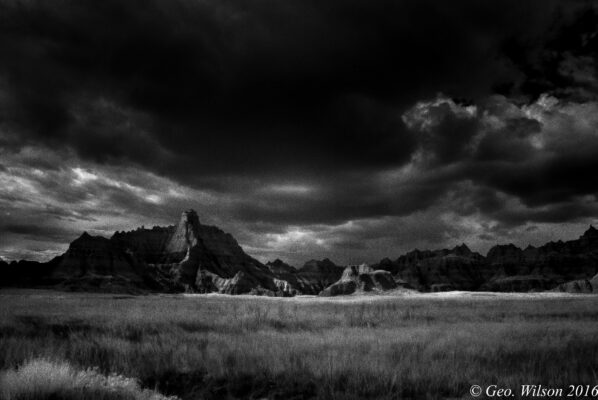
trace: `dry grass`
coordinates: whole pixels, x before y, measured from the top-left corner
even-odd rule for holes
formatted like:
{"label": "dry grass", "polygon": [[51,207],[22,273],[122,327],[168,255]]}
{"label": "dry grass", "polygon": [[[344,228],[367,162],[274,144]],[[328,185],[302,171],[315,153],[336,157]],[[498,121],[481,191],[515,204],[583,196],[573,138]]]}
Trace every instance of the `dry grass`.
{"label": "dry grass", "polygon": [[0,369],[10,369],[35,357],[66,361],[82,371],[95,366],[103,375],[118,374],[136,379],[145,388],[184,398],[348,398],[440,398],[465,396],[472,384],[486,385],[498,382],[505,387],[534,383],[546,385],[595,384],[598,355],[598,298],[589,296],[550,298],[378,298],[374,301],[356,300],[350,302],[291,299],[161,296],[128,297],[74,294],[56,296],[50,293],[0,293]]}
{"label": "dry grass", "polygon": [[100,373],[95,369],[77,370],[65,361],[55,362],[44,359],[34,359],[22,365],[17,369],[6,370],[0,373],[0,397],[5,400],[46,399],[120,399],[143,400],[176,400],[176,398],[168,398],[151,390],[141,389],[137,380],[116,374],[104,375]]}

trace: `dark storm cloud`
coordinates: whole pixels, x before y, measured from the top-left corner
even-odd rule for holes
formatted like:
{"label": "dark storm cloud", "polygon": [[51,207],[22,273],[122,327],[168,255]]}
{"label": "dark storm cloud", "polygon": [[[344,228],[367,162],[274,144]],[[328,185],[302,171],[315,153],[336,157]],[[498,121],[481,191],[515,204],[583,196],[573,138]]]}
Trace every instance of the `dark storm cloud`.
{"label": "dark storm cloud", "polygon": [[[519,107],[503,97],[495,97],[489,101],[479,103],[476,109],[465,108],[446,98],[418,104],[415,109],[418,113],[410,112],[406,114],[406,119],[413,128],[420,130],[428,138],[422,145],[424,160],[438,160],[449,146],[430,147],[425,144],[429,141],[454,139],[452,146],[461,153],[448,167],[440,168],[437,164],[426,162],[424,169],[438,181],[455,190],[461,199],[455,202],[461,213],[469,213],[479,210],[500,220],[512,222],[518,219],[520,223],[527,221],[563,221],[595,215],[596,209],[591,203],[595,203],[598,192],[598,185],[592,177],[597,167],[598,141],[598,117],[598,102],[577,103],[570,101],[559,102],[555,97],[544,96],[532,104]],[[475,127],[471,135],[467,129],[451,130],[457,119]],[[516,211],[510,201],[519,203],[521,209]],[[463,182],[470,182],[463,188],[458,185]]]}
{"label": "dark storm cloud", "polygon": [[497,80],[514,78],[517,74],[497,51],[506,38],[531,39],[545,33],[555,10],[554,2],[491,2],[465,1],[450,5],[434,1],[375,2],[353,1],[310,2],[154,1],[147,2],[65,1],[60,6],[42,1],[2,2],[1,70],[8,87],[10,106],[3,117],[17,129],[55,145],[73,146],[82,156],[98,160],[125,159],[176,177],[224,173],[240,174],[250,169],[266,172],[275,166],[289,173],[326,167],[373,168],[406,162],[416,144],[398,117],[403,109],[418,99],[442,91],[468,97],[484,95]]}
{"label": "dark storm cloud", "polygon": [[543,41],[528,41],[508,40],[503,45],[503,51],[522,73],[522,79],[510,86],[510,92],[521,92],[535,96],[548,92],[573,98],[577,100],[583,100],[595,97],[597,91],[595,68],[598,55],[598,36],[595,31],[598,21],[598,12],[595,5],[590,1],[571,2],[574,8],[563,7],[559,9],[559,18]]}
{"label": "dark storm cloud", "polygon": [[46,239],[65,241],[72,237],[72,231],[58,227],[50,226],[41,226],[38,224],[24,224],[9,224],[3,227],[2,230],[10,234],[14,234],[26,236],[31,236],[38,237],[42,236],[48,238]]}
{"label": "dark storm cloud", "polygon": [[[39,238],[86,229],[103,234],[145,223],[173,223],[180,210],[196,206],[202,219],[226,228],[257,254],[330,254],[372,257],[412,246],[430,246],[473,238],[484,241],[526,232],[526,223],[537,223],[545,236],[550,223],[575,223],[595,216],[598,187],[593,176],[598,158],[597,12],[591,1],[461,1],[452,3],[429,0],[234,1],[230,0],[72,1],[60,2],[0,0],[0,183],[7,189],[0,193],[0,205],[7,216],[0,230],[15,253],[21,237],[34,237],[36,220],[22,217],[30,213],[40,219]],[[56,232],[49,228],[57,220]]]}
{"label": "dark storm cloud", "polygon": [[564,156],[534,161],[526,165],[484,165],[488,170],[472,172],[472,175],[479,175],[481,181],[496,189],[509,193],[523,199],[525,203],[531,206],[537,206],[571,199],[576,196],[593,195],[598,192],[598,187],[593,179],[598,163],[596,159],[597,148],[580,150],[579,154],[568,154]]}
{"label": "dark storm cloud", "polygon": [[245,221],[269,221],[283,224],[322,223],[340,223],[349,219],[369,218],[392,215],[399,216],[423,209],[435,203],[442,194],[447,190],[449,185],[437,176],[424,177],[424,173],[416,182],[393,182],[375,174],[345,174],[331,172],[321,179],[314,179],[310,181],[314,186],[292,188],[279,190],[275,187],[268,187],[255,191],[249,189],[243,190],[244,195],[235,201],[234,216]]}

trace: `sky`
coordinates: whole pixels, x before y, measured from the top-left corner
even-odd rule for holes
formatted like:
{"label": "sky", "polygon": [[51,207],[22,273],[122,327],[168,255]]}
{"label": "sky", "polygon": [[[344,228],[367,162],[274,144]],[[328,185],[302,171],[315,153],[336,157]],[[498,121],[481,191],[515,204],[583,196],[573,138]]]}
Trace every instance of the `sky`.
{"label": "sky", "polygon": [[249,254],[263,261],[279,258],[297,266],[312,258],[328,257],[339,264],[373,262],[417,248],[444,248],[464,243],[483,254],[494,244],[538,245],[550,240],[577,238],[591,224],[598,224],[598,6],[587,0],[462,0],[452,1],[412,0],[125,0],[0,0],[0,258],[46,260],[64,252],[83,231],[108,237],[116,230],[175,224],[183,210],[195,208],[202,223],[215,225],[232,234]]}

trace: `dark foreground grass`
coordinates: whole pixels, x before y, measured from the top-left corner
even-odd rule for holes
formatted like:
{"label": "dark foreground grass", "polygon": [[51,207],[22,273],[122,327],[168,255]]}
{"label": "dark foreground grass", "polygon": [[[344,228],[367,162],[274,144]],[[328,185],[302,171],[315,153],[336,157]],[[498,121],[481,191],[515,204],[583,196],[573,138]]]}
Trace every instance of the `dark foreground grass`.
{"label": "dark foreground grass", "polygon": [[522,384],[538,384],[562,387],[572,384],[598,385],[598,298],[589,296],[546,298],[438,298],[400,297],[345,301],[310,299],[284,299],[219,297],[147,296],[138,297],[37,292],[0,292],[0,369],[8,371],[31,360],[48,360],[80,370],[92,369],[103,376],[120,376],[137,380],[139,390],[150,390],[185,399],[262,398],[287,399],[321,398],[325,399],[468,398],[471,384],[518,388]]}

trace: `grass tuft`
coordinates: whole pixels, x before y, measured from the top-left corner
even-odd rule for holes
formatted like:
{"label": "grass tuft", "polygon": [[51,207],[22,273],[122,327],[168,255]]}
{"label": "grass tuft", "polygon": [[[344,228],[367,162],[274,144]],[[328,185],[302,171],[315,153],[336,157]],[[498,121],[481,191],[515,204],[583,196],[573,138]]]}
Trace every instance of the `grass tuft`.
{"label": "grass tuft", "polygon": [[88,368],[84,370],[77,370],[67,362],[63,361],[58,362],[45,359],[34,359],[17,368],[0,372],[0,396],[2,400],[81,399],[98,400],[102,399],[159,400],[173,400],[177,397],[166,397],[152,390],[142,389],[136,379],[130,378],[116,374],[104,375],[94,368]]}

